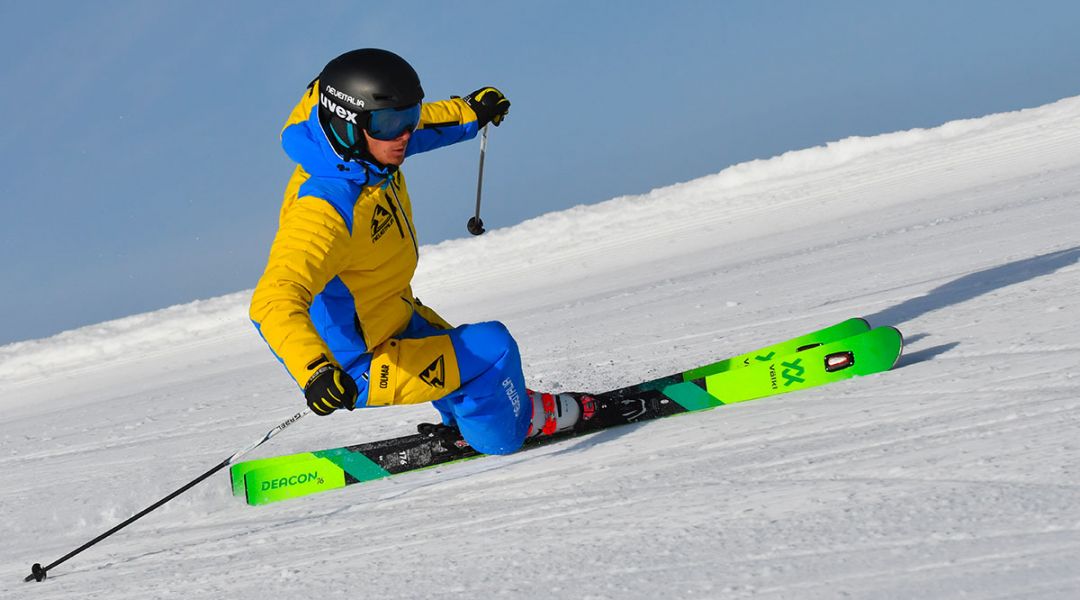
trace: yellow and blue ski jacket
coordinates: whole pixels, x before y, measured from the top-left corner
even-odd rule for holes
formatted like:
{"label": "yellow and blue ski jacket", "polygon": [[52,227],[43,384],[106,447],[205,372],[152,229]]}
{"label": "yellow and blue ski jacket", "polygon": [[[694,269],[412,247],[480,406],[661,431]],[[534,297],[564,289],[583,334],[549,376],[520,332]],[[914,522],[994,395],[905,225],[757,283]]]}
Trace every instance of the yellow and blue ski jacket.
{"label": "yellow and blue ski jacket", "polygon": [[[437,326],[450,328],[442,318],[416,301],[410,283],[418,262],[418,246],[408,191],[401,171],[365,162],[344,162],[331,147],[318,121],[318,82],[314,83],[293,110],[281,134],[282,147],[297,164],[285,191],[278,230],[272,245],[267,265],[253,293],[249,316],[269,346],[301,388],[306,385],[315,365],[323,355],[344,366],[406,328],[415,312]],[[470,139],[478,132],[477,116],[462,99],[453,99],[422,104],[421,122],[408,143],[406,156]]]}

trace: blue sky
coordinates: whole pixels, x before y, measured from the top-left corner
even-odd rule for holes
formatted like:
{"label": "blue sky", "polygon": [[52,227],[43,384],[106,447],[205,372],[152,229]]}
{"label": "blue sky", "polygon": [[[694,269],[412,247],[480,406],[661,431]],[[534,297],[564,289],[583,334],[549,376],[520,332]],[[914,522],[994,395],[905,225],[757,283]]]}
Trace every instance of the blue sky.
{"label": "blue sky", "polygon": [[[729,165],[854,135],[870,135],[1033,106],[1080,93],[1080,2],[922,1],[821,1],[450,3],[324,1],[307,5],[261,2],[117,2],[0,3],[1,96],[0,162],[4,165],[0,242],[0,343],[46,336],[69,328],[253,287],[264,266],[290,164],[277,142],[281,125],[305,86],[331,57],[357,47],[384,47],[405,56],[419,71],[429,100],[464,94],[488,83],[502,88],[514,104],[506,124],[490,133],[482,216],[490,228],[504,227],[546,212],[635,193],[721,171]],[[478,143],[474,142],[411,158],[405,165],[422,244],[463,236],[475,199]]]}

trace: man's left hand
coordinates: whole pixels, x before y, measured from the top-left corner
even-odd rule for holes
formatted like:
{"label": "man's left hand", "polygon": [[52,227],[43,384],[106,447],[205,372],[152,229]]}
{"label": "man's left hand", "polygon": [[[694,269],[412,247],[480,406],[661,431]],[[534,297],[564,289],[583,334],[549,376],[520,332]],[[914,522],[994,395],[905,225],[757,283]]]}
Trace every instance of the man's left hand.
{"label": "man's left hand", "polygon": [[501,91],[493,87],[488,86],[475,91],[463,98],[463,99],[477,115],[480,128],[490,122],[498,127],[507,115],[511,104]]}

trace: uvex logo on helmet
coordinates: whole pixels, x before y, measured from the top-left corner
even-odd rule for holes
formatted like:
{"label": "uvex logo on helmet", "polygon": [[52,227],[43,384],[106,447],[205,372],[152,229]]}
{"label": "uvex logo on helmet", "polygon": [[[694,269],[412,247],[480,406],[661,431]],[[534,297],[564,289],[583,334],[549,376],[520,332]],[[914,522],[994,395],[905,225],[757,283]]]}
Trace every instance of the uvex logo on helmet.
{"label": "uvex logo on helmet", "polygon": [[359,125],[356,119],[358,113],[346,109],[333,101],[325,93],[320,95],[320,103],[330,112],[342,119],[354,124]]}

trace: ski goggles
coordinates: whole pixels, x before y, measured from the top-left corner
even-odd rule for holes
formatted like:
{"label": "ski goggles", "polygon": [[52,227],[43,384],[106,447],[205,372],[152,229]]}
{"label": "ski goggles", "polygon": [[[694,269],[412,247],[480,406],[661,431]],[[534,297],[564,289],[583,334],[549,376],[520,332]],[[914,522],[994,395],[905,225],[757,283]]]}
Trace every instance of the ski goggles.
{"label": "ski goggles", "polygon": [[412,131],[416,129],[419,123],[421,114],[421,105],[418,103],[414,105],[402,108],[389,108],[376,110],[369,113],[370,117],[367,132],[373,138],[384,141],[394,140],[407,131]]}

